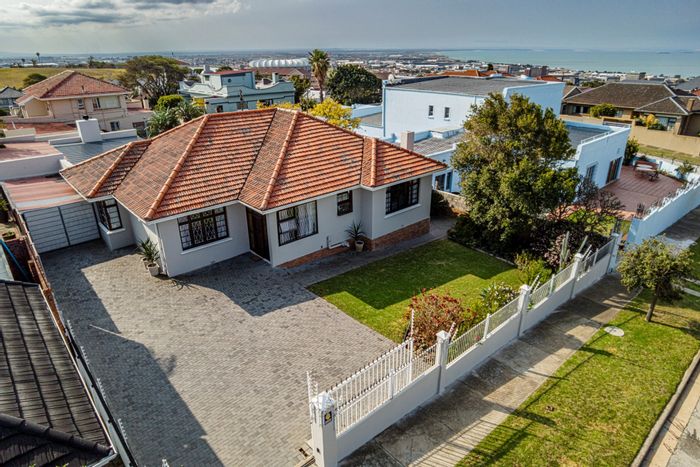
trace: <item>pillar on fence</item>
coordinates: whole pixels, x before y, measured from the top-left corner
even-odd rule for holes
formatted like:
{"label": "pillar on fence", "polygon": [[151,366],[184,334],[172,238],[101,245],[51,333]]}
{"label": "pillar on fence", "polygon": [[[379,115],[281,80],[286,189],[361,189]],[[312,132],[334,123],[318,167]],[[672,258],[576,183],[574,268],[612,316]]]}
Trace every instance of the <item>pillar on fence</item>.
{"label": "pillar on fence", "polygon": [[518,298],[519,324],[518,336],[522,335],[524,331],[523,327],[525,320],[525,315],[529,309],[530,301],[531,288],[528,284],[523,284],[520,288],[520,294]]}
{"label": "pillar on fence", "polygon": [[580,274],[581,268],[583,264],[584,255],[580,253],[576,253],[574,256],[574,260],[571,277],[574,279],[572,285],[570,297],[571,300],[575,296],[576,288],[576,282]]}
{"label": "pillar on fence", "polygon": [[437,333],[436,358],[436,363],[440,368],[438,383],[438,394],[442,393],[446,387],[444,375],[448,362],[448,354],[450,342],[450,334],[444,330]]}
{"label": "pillar on fence", "polygon": [[312,398],[311,402],[312,410],[311,425],[313,452],[315,463],[318,467],[335,467],[338,462],[337,442],[335,425],[336,407],[335,402],[328,393],[323,392]]}
{"label": "pillar on fence", "polygon": [[612,234],[613,242],[610,253],[608,264],[606,269],[606,273],[610,273],[616,268],[617,258],[622,237],[620,233],[616,232]]}

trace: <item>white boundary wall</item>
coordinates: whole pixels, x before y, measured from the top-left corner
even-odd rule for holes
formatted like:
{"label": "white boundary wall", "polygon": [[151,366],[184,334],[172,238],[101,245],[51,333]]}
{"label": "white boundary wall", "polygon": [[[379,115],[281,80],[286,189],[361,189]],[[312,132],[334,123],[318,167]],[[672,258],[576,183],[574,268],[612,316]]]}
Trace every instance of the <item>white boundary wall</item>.
{"label": "white boundary wall", "polygon": [[443,393],[447,387],[463,378],[502,348],[544,319],[577,294],[594,284],[614,268],[620,239],[615,233],[609,243],[586,256],[577,253],[573,264],[564,269],[534,291],[524,284],[517,298],[461,335],[452,340],[446,331],[438,332],[436,345],[417,353],[413,353],[413,343],[410,338],[384,354],[328,391],[318,393],[317,386],[309,379],[309,403],[311,419],[312,444],[316,465],[323,467],[333,466],[406,415]]}

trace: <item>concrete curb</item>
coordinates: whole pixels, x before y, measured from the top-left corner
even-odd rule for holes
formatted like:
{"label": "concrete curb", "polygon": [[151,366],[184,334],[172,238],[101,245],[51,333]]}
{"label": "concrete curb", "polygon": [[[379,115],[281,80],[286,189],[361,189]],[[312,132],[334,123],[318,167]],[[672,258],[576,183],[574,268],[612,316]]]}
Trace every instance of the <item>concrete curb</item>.
{"label": "concrete curb", "polygon": [[678,402],[685,390],[687,385],[700,362],[700,351],[698,351],[685,373],[675,392],[644,442],[637,455],[631,464],[632,467],[637,467],[642,465],[665,424],[678,403]]}

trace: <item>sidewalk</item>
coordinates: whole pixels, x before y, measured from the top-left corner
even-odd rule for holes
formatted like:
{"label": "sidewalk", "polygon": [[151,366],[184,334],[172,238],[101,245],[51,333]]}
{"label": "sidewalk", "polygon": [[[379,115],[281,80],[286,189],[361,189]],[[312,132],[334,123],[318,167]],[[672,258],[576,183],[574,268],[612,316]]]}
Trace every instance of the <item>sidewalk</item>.
{"label": "sidewalk", "polygon": [[447,390],[445,394],[401,420],[341,463],[346,466],[403,466],[408,465],[453,466],[521,404],[603,325],[610,321],[631,297],[614,276],[606,276],[601,281],[561,307],[558,311],[498,353],[470,375]]}

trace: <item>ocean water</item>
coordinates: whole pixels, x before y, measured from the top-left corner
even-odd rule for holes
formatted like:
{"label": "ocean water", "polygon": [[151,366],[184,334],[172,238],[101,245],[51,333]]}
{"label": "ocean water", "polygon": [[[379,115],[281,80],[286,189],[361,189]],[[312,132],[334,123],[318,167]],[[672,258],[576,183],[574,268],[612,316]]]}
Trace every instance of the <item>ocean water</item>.
{"label": "ocean water", "polygon": [[561,67],[583,71],[634,72],[643,72],[656,75],[663,74],[669,76],[679,75],[686,77],[700,76],[700,51],[645,52],[641,51],[628,52],[620,51],[566,50],[561,49],[553,50],[531,49],[466,49],[462,50],[448,50],[439,52],[451,58],[465,60],[471,59],[499,63],[506,63],[540,65],[547,65],[551,67]]}

